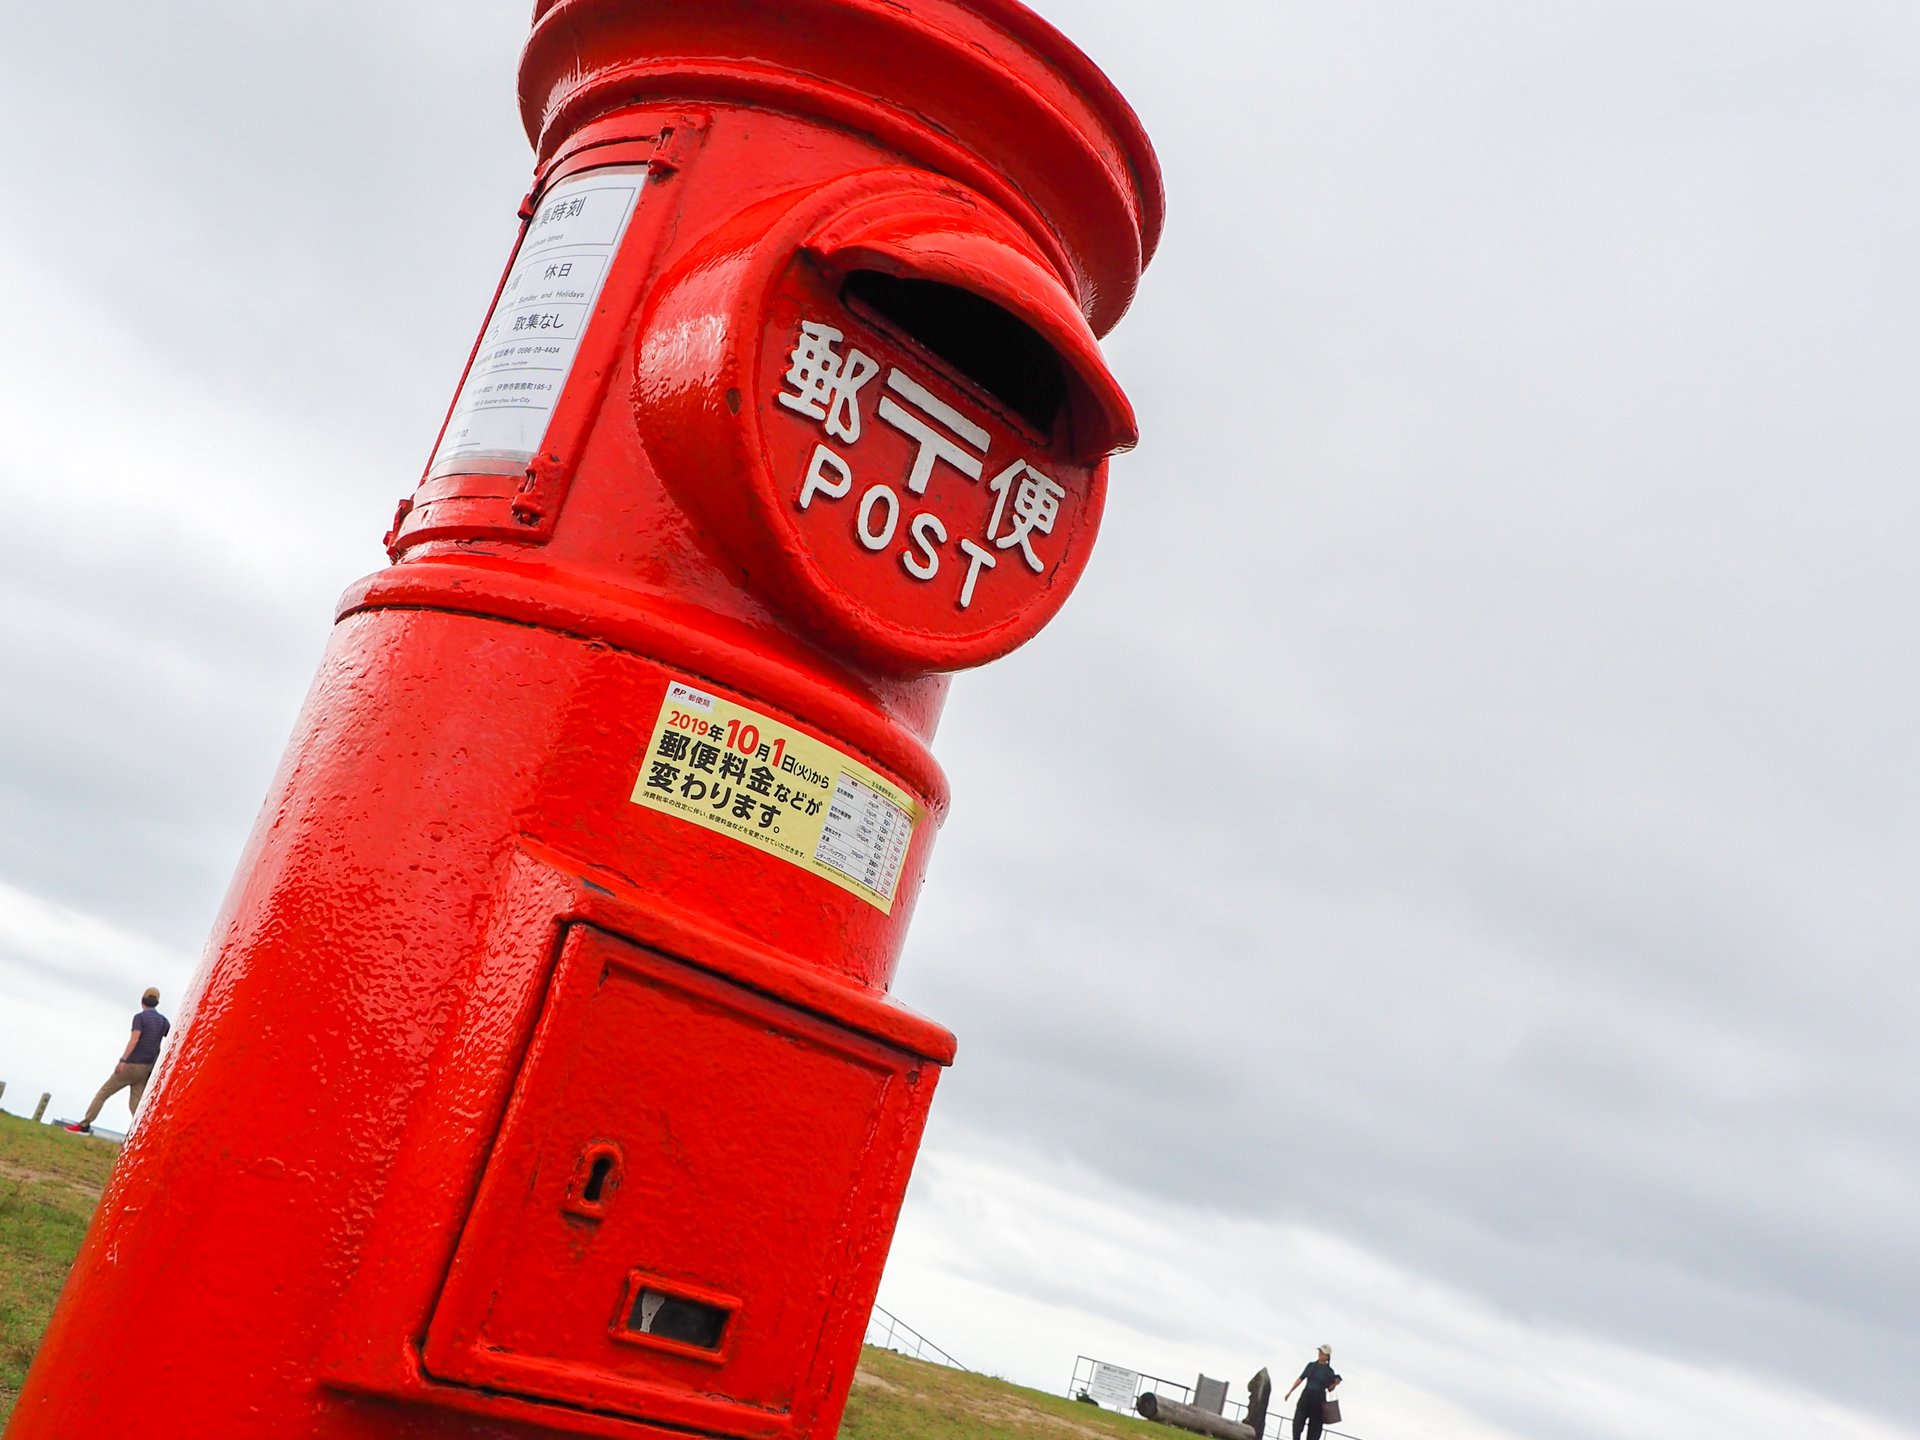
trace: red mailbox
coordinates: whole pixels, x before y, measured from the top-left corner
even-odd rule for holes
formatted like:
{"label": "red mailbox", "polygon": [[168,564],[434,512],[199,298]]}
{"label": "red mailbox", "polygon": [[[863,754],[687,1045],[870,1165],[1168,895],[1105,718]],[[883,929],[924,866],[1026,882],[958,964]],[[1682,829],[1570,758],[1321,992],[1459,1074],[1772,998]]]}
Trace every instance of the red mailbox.
{"label": "red mailbox", "polygon": [[949,1035],[887,995],[947,790],[928,748],[950,674],[1031,639],[1072,591],[1099,528],[1108,454],[1134,440],[1134,419],[1096,344],[1125,308],[1158,233],[1162,201],[1152,152],[1124,100],[1071,44],[1013,0],[540,1],[521,71],[521,107],[540,159],[515,249],[424,476],[387,536],[393,566],[353,587],[164,1063],[21,1396],[10,1440],[93,1440],[157,1414],[169,1433],[224,1436],[833,1435]]}

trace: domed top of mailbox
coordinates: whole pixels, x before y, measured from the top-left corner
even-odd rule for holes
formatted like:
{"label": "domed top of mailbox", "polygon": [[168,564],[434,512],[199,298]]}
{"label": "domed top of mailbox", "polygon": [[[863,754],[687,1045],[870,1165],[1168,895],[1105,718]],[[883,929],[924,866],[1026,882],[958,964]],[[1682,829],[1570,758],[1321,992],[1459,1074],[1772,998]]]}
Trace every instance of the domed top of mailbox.
{"label": "domed top of mailbox", "polygon": [[1135,114],[1099,69],[1065,37],[1016,0],[917,0],[911,5],[866,0],[703,0],[538,0],[520,74],[522,118],[543,162],[580,126],[623,105],[733,98],[818,115],[871,135],[929,168],[967,183],[1051,241],[1096,334],[1105,334],[1125,311],[1160,235],[1164,200],[1157,160]]}

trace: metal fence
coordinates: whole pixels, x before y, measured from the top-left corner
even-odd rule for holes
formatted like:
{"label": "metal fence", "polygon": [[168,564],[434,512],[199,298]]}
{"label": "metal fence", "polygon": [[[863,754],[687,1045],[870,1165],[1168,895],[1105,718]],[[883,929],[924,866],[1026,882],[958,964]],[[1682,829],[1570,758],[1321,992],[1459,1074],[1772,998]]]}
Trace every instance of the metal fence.
{"label": "metal fence", "polygon": [[949,1354],[883,1308],[875,1304],[866,1331],[865,1344],[886,1349],[963,1371],[969,1370]]}
{"label": "metal fence", "polygon": [[[1096,1366],[1133,1374],[1135,1378],[1133,1399],[1148,1391],[1183,1404],[1193,1404],[1194,1389],[1192,1385],[1134,1370],[1130,1367],[1082,1355],[1077,1357],[1067,1396],[1072,1399],[1090,1393]],[[1291,1435],[1291,1403],[1282,1401],[1284,1386],[1277,1381],[1266,1422],[1265,1433],[1267,1440],[1280,1440]],[[1247,1414],[1246,1404],[1229,1396],[1222,1410],[1226,1418],[1244,1422]],[[1322,1435],[1338,1437],[1342,1440],[1363,1440],[1351,1432],[1325,1427]],[[1133,1413],[1130,1402],[1127,1413]]]}

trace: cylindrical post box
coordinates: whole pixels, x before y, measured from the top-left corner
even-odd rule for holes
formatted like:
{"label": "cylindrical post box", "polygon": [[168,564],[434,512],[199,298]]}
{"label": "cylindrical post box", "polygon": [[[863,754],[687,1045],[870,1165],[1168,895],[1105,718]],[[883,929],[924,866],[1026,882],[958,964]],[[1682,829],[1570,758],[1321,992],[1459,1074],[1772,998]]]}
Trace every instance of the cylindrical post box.
{"label": "cylindrical post box", "polygon": [[752,1440],[833,1435],[949,1034],[887,995],[948,790],[928,747],[950,675],[1029,640],[1062,604],[1089,559],[1113,451],[1132,443],[1134,419],[1096,344],[1125,308],[1158,233],[1162,201],[1152,152],[1126,103],[1071,44],[1013,0],[540,0],[521,70],[520,103],[539,161],[510,260],[425,471],[387,536],[392,566],[352,588],[163,1063],[20,1399],[10,1440],[96,1440],[160,1414],[169,1433],[223,1437],[724,1436]]}

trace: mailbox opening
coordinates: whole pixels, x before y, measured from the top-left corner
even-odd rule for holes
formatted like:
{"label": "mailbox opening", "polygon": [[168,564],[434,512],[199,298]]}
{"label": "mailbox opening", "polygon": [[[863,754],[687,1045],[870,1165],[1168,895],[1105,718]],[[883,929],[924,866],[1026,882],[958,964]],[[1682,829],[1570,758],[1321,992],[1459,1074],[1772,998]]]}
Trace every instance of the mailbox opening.
{"label": "mailbox opening", "polygon": [[631,1336],[645,1336],[691,1346],[701,1350],[718,1351],[730,1316],[725,1309],[644,1286],[635,1295],[626,1320],[626,1328]]}
{"label": "mailbox opening", "polygon": [[988,299],[960,287],[936,281],[903,278],[876,270],[857,270],[849,274],[842,288],[843,299],[891,325],[1013,410],[1046,438],[1051,438],[1068,397],[1066,369],[1054,347],[1026,322]]}

